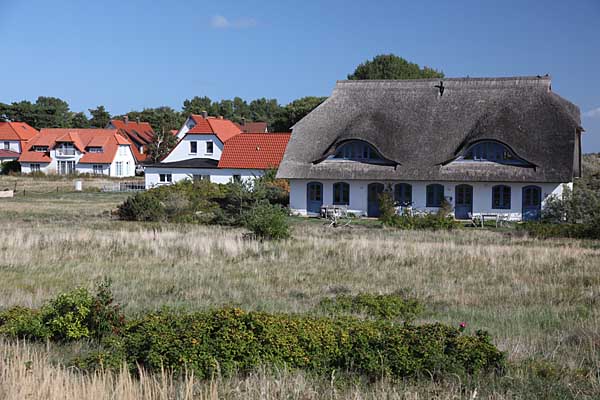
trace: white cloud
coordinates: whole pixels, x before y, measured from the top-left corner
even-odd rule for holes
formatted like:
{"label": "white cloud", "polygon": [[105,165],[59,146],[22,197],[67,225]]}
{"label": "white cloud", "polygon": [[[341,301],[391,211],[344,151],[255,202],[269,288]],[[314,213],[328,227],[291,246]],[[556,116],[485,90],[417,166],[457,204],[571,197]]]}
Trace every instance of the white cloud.
{"label": "white cloud", "polygon": [[211,27],[218,29],[228,29],[230,28],[239,29],[255,27],[257,24],[256,20],[252,18],[239,18],[234,20],[230,20],[225,17],[221,15],[216,15],[211,18]]}
{"label": "white cloud", "polygon": [[597,108],[590,110],[584,113],[583,114],[584,117],[592,118],[596,118],[600,117],[600,107],[597,107]]}

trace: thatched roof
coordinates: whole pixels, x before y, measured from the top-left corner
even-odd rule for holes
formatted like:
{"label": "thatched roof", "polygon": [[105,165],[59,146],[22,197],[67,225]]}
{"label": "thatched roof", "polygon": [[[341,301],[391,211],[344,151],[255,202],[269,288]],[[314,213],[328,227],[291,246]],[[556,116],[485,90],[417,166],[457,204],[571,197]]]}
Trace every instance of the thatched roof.
{"label": "thatched roof", "polygon": [[[380,81],[339,81],[328,99],[294,126],[292,135],[278,173],[281,178],[397,180],[559,182],[572,181],[577,131],[580,127],[580,113],[578,107],[552,92],[550,77],[517,77],[513,78],[457,78],[443,79],[443,96],[438,87],[440,79]],[[509,146],[520,157],[535,167],[512,166],[489,163],[467,163],[451,162],[472,143],[487,139],[499,141]],[[395,165],[380,165],[343,161],[323,160],[325,155],[339,144],[349,139],[361,139],[371,144],[387,159]]]}

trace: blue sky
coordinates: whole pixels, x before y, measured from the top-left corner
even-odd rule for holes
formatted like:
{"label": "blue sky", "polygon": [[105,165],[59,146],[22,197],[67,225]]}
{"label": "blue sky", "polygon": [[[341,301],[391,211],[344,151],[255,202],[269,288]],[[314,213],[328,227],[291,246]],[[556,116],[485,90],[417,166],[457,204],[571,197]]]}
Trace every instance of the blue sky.
{"label": "blue sky", "polygon": [[179,110],[184,99],[199,95],[219,99],[239,96],[248,100],[261,97],[276,98],[284,104],[296,98],[309,95],[327,96],[338,79],[343,79],[360,63],[380,53],[394,53],[416,63],[442,69],[447,76],[501,76],[550,74],[553,78],[553,90],[577,104],[583,112],[584,152],[600,151],[600,0],[556,1],[369,1],[288,1],[284,0],[242,1],[118,1],[106,0],[101,2],[0,0],[0,102],[34,100],[40,95],[60,97],[68,101],[74,111],[84,110],[103,104],[113,115],[135,109],[167,105]]}

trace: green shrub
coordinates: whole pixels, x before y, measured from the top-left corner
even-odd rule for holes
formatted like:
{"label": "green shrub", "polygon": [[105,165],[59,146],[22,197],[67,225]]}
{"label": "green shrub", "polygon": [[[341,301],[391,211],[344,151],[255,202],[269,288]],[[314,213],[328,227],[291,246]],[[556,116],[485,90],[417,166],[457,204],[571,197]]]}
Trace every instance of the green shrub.
{"label": "green shrub", "polygon": [[21,167],[20,163],[16,160],[11,160],[13,161],[9,161],[1,163],[0,164],[0,175],[16,174],[21,172]]}
{"label": "green shrub", "polygon": [[96,295],[92,296],[87,289],[82,288],[60,294],[46,304],[39,310],[16,307],[0,312],[0,333],[15,337],[39,340],[71,341],[86,338],[100,338],[110,333],[119,333],[125,322],[119,306],[114,304],[109,283],[103,283],[98,286]]}
{"label": "green shrub", "polygon": [[259,238],[275,240],[288,238],[290,236],[289,225],[287,218],[288,212],[279,205],[273,205],[265,201],[261,201],[244,214],[243,221],[245,227],[252,232]]}
{"label": "green shrub", "polygon": [[390,222],[396,214],[396,208],[394,199],[392,193],[388,192],[382,192],[379,197],[379,208],[380,212],[379,219],[381,221],[385,224],[389,224]]}
{"label": "green shrub", "polygon": [[543,239],[563,237],[565,238],[584,239],[600,239],[600,217],[599,219],[586,224],[560,223],[532,222],[528,222],[518,225],[517,229],[525,231],[532,237]]}
{"label": "green shrub", "polygon": [[150,191],[146,192],[140,192],[126,199],[125,202],[118,207],[118,214],[121,220],[142,221],[160,221],[164,219],[166,214],[165,208],[154,193]]}
{"label": "green shrub", "polygon": [[600,219],[600,194],[593,190],[588,189],[584,187],[577,187],[572,191],[565,187],[561,197],[553,196],[547,199],[542,212],[542,221],[554,223],[576,223],[591,224]]}
{"label": "green shrub", "polygon": [[474,373],[501,369],[505,357],[491,342],[489,336],[483,333],[472,336],[462,335],[457,329],[439,324],[416,326],[379,321],[366,321],[349,318],[317,318],[305,316],[271,314],[259,312],[245,312],[238,309],[226,308],[217,310],[191,314],[177,314],[165,311],[148,315],[130,324],[120,337],[112,337],[103,350],[92,354],[80,361],[79,366],[118,366],[125,360],[133,369],[139,365],[149,370],[159,371],[165,367],[181,373],[184,369],[192,369],[200,378],[208,378],[217,373],[227,376],[237,372],[245,373],[263,365],[306,370],[325,375],[337,371],[359,374],[372,379],[386,377],[395,378],[424,376],[428,378],[446,373]]}
{"label": "green shrub", "polygon": [[412,298],[407,298],[400,293],[380,295],[362,293],[354,296],[345,294],[338,295],[334,298],[326,298],[320,301],[319,305],[321,309],[334,314],[341,313],[346,313],[366,315],[379,319],[393,320],[400,319],[408,322],[423,313],[424,309],[423,305],[417,300]]}

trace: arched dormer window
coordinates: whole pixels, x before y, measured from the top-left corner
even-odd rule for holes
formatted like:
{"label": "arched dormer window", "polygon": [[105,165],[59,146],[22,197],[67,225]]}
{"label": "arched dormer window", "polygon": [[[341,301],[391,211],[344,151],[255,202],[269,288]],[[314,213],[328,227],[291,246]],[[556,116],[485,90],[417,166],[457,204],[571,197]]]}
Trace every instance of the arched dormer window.
{"label": "arched dormer window", "polygon": [[329,157],[329,159],[338,160],[349,160],[366,162],[377,163],[385,162],[385,160],[377,150],[371,144],[358,140],[351,140],[340,145],[336,150],[334,154]]}
{"label": "arched dormer window", "polygon": [[474,161],[478,162],[483,161],[505,164],[520,165],[528,165],[529,163],[519,157],[507,146],[499,142],[493,141],[482,141],[474,144],[467,148],[467,150],[456,160],[463,161]]}

